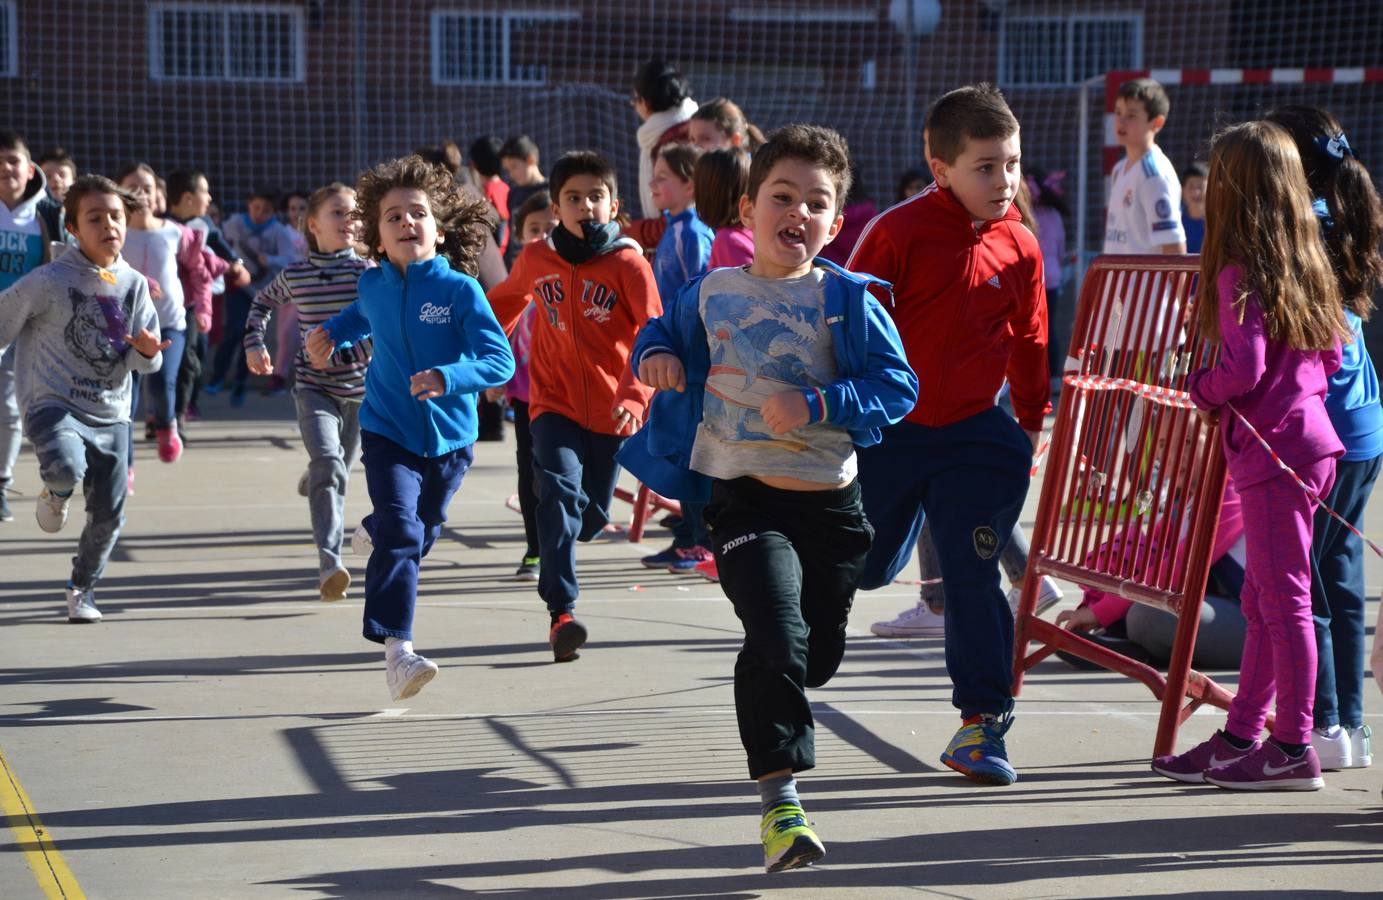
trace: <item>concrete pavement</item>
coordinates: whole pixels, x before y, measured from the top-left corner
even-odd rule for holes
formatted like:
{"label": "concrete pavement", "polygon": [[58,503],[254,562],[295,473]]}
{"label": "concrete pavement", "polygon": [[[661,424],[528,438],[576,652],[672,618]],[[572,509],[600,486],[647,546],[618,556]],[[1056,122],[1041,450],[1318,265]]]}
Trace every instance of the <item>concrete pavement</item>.
{"label": "concrete pavement", "polygon": [[[61,591],[82,517],[57,536],[40,533],[33,519],[38,467],[27,447],[17,472],[16,522],[0,525],[0,751],[7,765],[10,830],[0,836],[0,898],[41,897],[41,877],[98,898],[436,897],[562,893],[569,898],[820,896],[1033,897],[1375,892],[1383,882],[1383,769],[1330,773],[1321,793],[1253,796],[1169,783],[1146,769],[1159,706],[1144,688],[1113,674],[1078,672],[1051,660],[1029,676],[1008,743],[1021,780],[1010,788],[978,788],[941,766],[937,758],[956,725],[939,640],[891,641],[870,637],[867,625],[912,603],[916,589],[903,585],[859,596],[846,661],[831,685],[816,691],[819,767],[799,780],[803,798],[829,853],[814,870],[763,875],[756,800],[739,747],[730,688],[739,624],[715,584],[641,569],[637,557],[661,548],[665,533],[655,528],[642,546],[612,540],[581,548],[582,616],[593,636],[579,663],[554,666],[545,643],[547,617],[531,586],[507,581],[523,550],[520,518],[503,505],[514,486],[512,444],[481,444],[441,541],[423,568],[416,647],[441,665],[441,675],[410,701],[389,702],[380,649],[360,638],[360,581],[341,604],[318,602],[306,503],[294,490],[305,462],[288,399],[253,397],[245,410],[230,410],[224,396],[210,399],[182,462],[168,467],[142,440],[127,526],[97,597],[106,620],[95,627],[66,624]],[[1223,721],[1212,709],[1186,723],[1181,746],[1198,741]],[[45,857],[30,820],[13,810],[21,787],[54,850]],[[358,467],[347,507],[351,524],[368,509]],[[1366,700],[1376,730],[1383,705],[1371,682]],[[1367,579],[1376,598],[1383,568],[1370,558]],[[1383,534],[1383,510],[1374,504],[1369,523]],[[50,864],[60,857],[71,877],[56,878]]]}

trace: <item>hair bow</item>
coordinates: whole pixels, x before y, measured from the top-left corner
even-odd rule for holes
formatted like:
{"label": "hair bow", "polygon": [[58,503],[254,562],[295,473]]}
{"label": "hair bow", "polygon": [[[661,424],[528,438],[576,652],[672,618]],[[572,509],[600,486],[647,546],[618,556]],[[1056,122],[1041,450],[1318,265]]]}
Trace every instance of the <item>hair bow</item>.
{"label": "hair bow", "polygon": [[1317,136],[1316,142],[1323,152],[1337,160],[1341,161],[1347,156],[1353,157],[1357,159],[1357,155],[1349,143],[1344,133],[1341,132],[1333,136]]}

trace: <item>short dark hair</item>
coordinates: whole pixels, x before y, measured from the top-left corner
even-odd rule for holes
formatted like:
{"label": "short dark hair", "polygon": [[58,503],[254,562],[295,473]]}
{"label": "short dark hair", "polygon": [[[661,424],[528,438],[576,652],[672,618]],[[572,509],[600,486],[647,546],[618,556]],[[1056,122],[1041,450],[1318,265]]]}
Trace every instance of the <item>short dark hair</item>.
{"label": "short dark hair", "polygon": [[66,149],[60,146],[55,146],[42,152],[35,161],[40,166],[46,163],[56,163],[60,165],[65,165],[71,168],[75,174],[77,168],[74,159]]}
{"label": "short dark hair", "polygon": [[988,83],[979,83],[952,90],[934,102],[928,112],[925,125],[930,155],[951,166],[963,152],[969,140],[1006,139],[1019,132],[1019,124],[999,89]]}
{"label": "short dark hair", "polygon": [[618,197],[617,179],[615,169],[607,159],[598,152],[587,150],[568,152],[559,158],[552,168],[549,180],[549,190],[554,200],[558,198],[566,181],[577,175],[591,175],[597,177],[609,188],[613,200]]}
{"label": "short dark hair", "polygon": [[499,151],[500,159],[513,158],[525,160],[531,157],[536,161],[540,158],[539,148],[536,142],[526,134],[509,137],[502,145]]}
{"label": "short dark hair", "polygon": [[678,105],[690,95],[690,84],[674,65],[658,58],[653,58],[644,63],[638,70],[633,83],[633,89],[637,96],[642,98],[652,112],[664,111]]}
{"label": "short dark hair", "polygon": [[490,135],[479,138],[470,145],[467,154],[471,164],[479,173],[487,178],[497,177],[502,172],[501,157],[503,141],[496,136]]}
{"label": "short dark hair", "polygon": [[121,200],[127,215],[143,207],[143,203],[131,192],[121,187],[114,181],[102,175],[86,174],[77,177],[69,188],[63,200],[64,217],[70,231],[76,229],[81,201],[87,196],[93,194],[105,194],[117,196]]}
{"label": "short dark hair", "polygon": [[205,173],[195,169],[178,169],[169,173],[167,177],[167,198],[170,206],[176,206],[185,194],[195,193],[197,188],[196,183],[198,179],[207,179]]}
{"label": "short dark hair", "polygon": [[274,209],[278,209],[279,205],[279,190],[265,185],[261,185],[252,189],[247,198],[247,202],[257,199],[262,199],[269,203]]}
{"label": "short dark hair", "polygon": [[0,130],[0,150],[5,151],[18,151],[33,159],[25,139],[19,133],[9,130]]}
{"label": "short dark hair", "polygon": [[1168,114],[1170,107],[1170,102],[1164,87],[1152,78],[1137,78],[1122,83],[1117,92],[1117,98],[1137,100],[1143,104],[1150,120]]}
{"label": "short dark hair", "polygon": [[702,152],[692,144],[680,142],[666,144],[659,148],[658,155],[672,172],[684,181],[692,181],[696,162]]}
{"label": "short dark hair", "polygon": [[386,256],[379,250],[381,203],[390,190],[397,188],[420,190],[427,196],[432,213],[444,238],[437,254],[447,258],[452,268],[474,277],[478,274],[478,260],[491,233],[491,207],[486,200],[468,197],[444,168],[414,154],[409,156],[378,164],[374,168],[360,173],[356,188],[357,206],[351,216],[362,224],[361,241],[369,258],[382,261]]}
{"label": "short dark hair", "polygon": [[824,168],[833,181],[836,193],[836,214],[842,209],[852,181],[850,157],[847,142],[838,132],[822,126],[803,124],[789,124],[770,134],[765,144],[753,155],[750,167],[747,192],[751,199],[756,199],[758,191],[775,165],[783,159],[796,159]]}
{"label": "short dark hair", "polygon": [[739,225],[739,201],[747,190],[750,166],[750,155],[743,148],[733,147],[705,153],[697,160],[694,173],[694,190],[698,217],[710,227],[716,229]]}
{"label": "short dark hair", "polygon": [[524,224],[528,216],[540,211],[548,209],[552,206],[552,198],[547,190],[538,190],[525,199],[513,215],[511,224],[514,234],[518,240],[522,238]]}
{"label": "short dark hair", "polygon": [[146,172],[152,177],[157,179],[157,175],[154,169],[146,162],[138,160],[132,160],[124,163],[117,169],[113,179],[117,184],[130,175],[141,171]]}
{"label": "short dark hair", "polygon": [[1185,167],[1180,175],[1180,179],[1183,184],[1189,179],[1194,177],[1207,178],[1209,172],[1207,164],[1205,162],[1197,160],[1192,162]]}

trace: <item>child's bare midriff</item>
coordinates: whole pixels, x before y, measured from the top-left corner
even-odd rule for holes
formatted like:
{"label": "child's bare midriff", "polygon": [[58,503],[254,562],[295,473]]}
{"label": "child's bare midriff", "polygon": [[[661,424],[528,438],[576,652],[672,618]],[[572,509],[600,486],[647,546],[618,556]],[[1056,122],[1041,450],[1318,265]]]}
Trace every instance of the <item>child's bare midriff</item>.
{"label": "child's bare midriff", "polygon": [[845,487],[850,483],[849,479],[833,483],[827,483],[811,481],[785,476],[756,475],[751,477],[773,488],[792,491],[816,491],[837,490]]}

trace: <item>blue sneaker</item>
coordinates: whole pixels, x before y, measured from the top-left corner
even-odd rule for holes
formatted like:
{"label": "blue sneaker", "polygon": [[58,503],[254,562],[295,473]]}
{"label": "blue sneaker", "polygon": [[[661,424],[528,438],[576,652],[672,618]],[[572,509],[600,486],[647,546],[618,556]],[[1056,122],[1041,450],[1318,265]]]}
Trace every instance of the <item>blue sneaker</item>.
{"label": "blue sneaker", "polygon": [[644,567],[652,569],[666,569],[674,563],[680,560],[679,551],[675,546],[670,546],[664,550],[652,555],[641,558],[640,562]]}
{"label": "blue sneaker", "polygon": [[1017,780],[1017,773],[1007,759],[1004,736],[1011,726],[1013,720],[1011,712],[1005,712],[1002,716],[980,715],[964,720],[963,726],[956,732],[946,750],[940,757],[942,763],[981,785],[1008,786]]}
{"label": "blue sneaker", "polygon": [[232,390],[230,398],[230,406],[239,408],[244,406],[246,402],[246,386],[243,384],[237,384]]}
{"label": "blue sneaker", "polygon": [[202,393],[213,396],[219,394],[224,388],[223,382],[219,381],[214,381],[208,383],[202,387]]}

